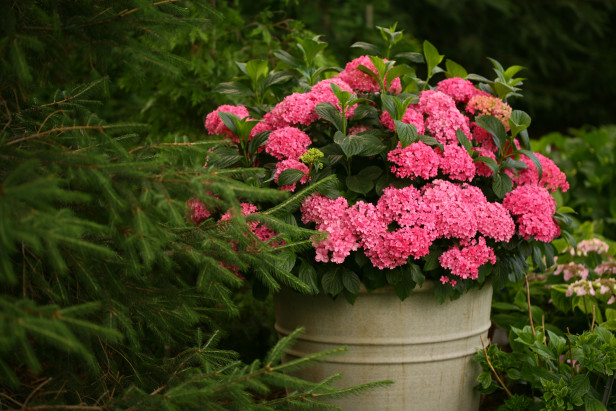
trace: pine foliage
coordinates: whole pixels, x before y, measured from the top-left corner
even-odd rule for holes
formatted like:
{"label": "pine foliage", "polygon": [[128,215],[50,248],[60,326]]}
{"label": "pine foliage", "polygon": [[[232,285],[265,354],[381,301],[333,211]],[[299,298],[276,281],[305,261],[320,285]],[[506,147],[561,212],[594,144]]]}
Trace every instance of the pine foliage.
{"label": "pine foliage", "polygon": [[[107,2],[45,1],[2,2],[1,76],[2,108],[0,112],[0,408],[99,409],[282,409],[340,393],[328,383],[316,384],[288,377],[284,371],[308,364],[327,352],[281,365],[282,354],[295,336],[276,345],[266,360],[243,365],[235,353],[216,347],[220,336],[215,330],[237,312],[231,296],[242,282],[228,267],[253,269],[267,291],[284,284],[307,292],[309,287],[290,274],[286,248],[305,246],[312,232],[300,229],[276,212],[296,204],[285,191],[258,189],[237,181],[232,173],[213,173],[202,167],[213,142],[190,142],[185,137],[162,143],[150,134],[148,124],[105,120],[113,100],[102,100],[114,84],[86,63],[91,59],[101,68],[113,57],[130,58],[135,71],[146,73],[151,66],[168,67],[170,77],[182,59],[155,50],[155,41],[164,41],[165,30],[183,30],[206,21],[187,12],[183,2],[112,1]],[[230,211],[237,217],[224,221],[209,219],[197,226],[188,218],[186,201],[197,197],[213,210]],[[245,223],[260,216],[280,232],[285,246],[260,242]],[[271,202],[273,212],[243,217],[238,211],[240,199]],[[216,13],[203,1],[190,1],[190,11],[199,6],[215,19]],[[273,396],[272,389],[291,386],[297,392]],[[91,48],[90,54],[64,52],[71,49]],[[32,52],[44,52],[45,59],[37,61]],[[237,169],[234,173],[260,172]]]}

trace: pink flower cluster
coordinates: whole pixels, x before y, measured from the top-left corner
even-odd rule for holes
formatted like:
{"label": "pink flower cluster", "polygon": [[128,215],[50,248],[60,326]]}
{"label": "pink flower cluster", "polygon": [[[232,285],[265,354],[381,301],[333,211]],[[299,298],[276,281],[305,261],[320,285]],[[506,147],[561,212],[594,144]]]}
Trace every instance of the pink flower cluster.
{"label": "pink flower cluster", "polygon": [[237,115],[241,119],[248,117],[250,112],[243,106],[221,105],[217,109],[206,116],[205,127],[209,134],[214,135],[222,135],[236,143],[239,143],[239,138],[231,132],[218,115],[219,112],[225,112]]}
{"label": "pink flower cluster", "polygon": [[[450,269],[453,275],[462,278],[476,278],[478,267],[490,261],[494,262],[495,255],[483,236],[506,242],[514,235],[515,226],[508,212],[500,204],[488,202],[480,190],[472,186],[456,184],[442,180],[436,180],[421,190],[411,186],[400,188],[386,188],[376,204],[359,201],[350,208],[345,198],[331,200],[319,195],[313,195],[304,201],[301,209],[304,223],[315,222],[317,230],[329,232],[329,238],[314,243],[317,253],[317,261],[328,261],[327,252],[335,252],[332,261],[341,263],[351,251],[361,247],[374,266],[381,269],[402,266],[411,257],[416,259],[427,255],[432,244],[437,238],[454,238],[459,240],[459,246],[455,245],[445,253],[441,263],[444,268]],[[487,213],[495,217],[486,219]]]}
{"label": "pink flower cluster", "polygon": [[471,81],[457,77],[442,80],[437,86],[436,90],[452,97],[456,103],[468,103],[470,99],[478,95],[489,96],[488,93],[476,88]]}
{"label": "pink flower cluster", "polygon": [[444,93],[434,90],[428,90],[420,93],[420,99],[418,105],[423,114],[428,116],[425,120],[425,127],[436,140],[443,144],[458,144],[458,140],[456,134],[456,130],[461,130],[465,135],[470,136],[470,127],[469,118],[464,115],[457,109],[455,100],[450,96]]}
{"label": "pink flower cluster", "polygon": [[570,188],[565,175],[552,160],[539,153],[534,153],[541,165],[542,171],[542,177],[539,181],[539,174],[537,168],[530,158],[524,155],[520,156],[520,160],[526,164],[528,168],[519,171],[517,176],[512,169],[507,169],[506,171],[516,185],[522,185],[526,184],[537,185],[544,187],[553,192],[559,189],[564,193]]}
{"label": "pink flower cluster", "polygon": [[311,139],[306,133],[294,127],[283,127],[270,133],[269,137],[265,145],[265,150],[267,153],[280,160],[289,159],[298,159],[301,155],[307,151],[307,147],[311,144]]}
{"label": "pink flower cluster", "polygon": [[509,105],[498,98],[485,93],[476,95],[471,98],[466,107],[466,111],[471,114],[478,115],[492,115],[501,121],[506,130],[510,129],[508,121],[512,113],[512,109]]}
{"label": "pink flower cluster", "polygon": [[505,196],[502,204],[507,209],[516,217],[516,223],[518,224],[520,233],[524,238],[529,239],[532,235],[537,240],[545,242],[549,242],[560,235],[560,229],[553,217],[557,205],[547,189],[536,185],[523,185],[517,187]]}
{"label": "pink flower cluster", "polygon": [[[346,64],[345,69],[337,76],[343,81],[350,85],[352,89],[363,92],[380,92],[378,82],[373,77],[359,70],[359,66],[364,66],[376,74],[378,73],[374,65],[368,56],[361,56]],[[397,78],[389,84],[384,85],[392,94],[399,94],[401,91],[401,86],[400,79]],[[385,58],[384,61],[388,61]]]}

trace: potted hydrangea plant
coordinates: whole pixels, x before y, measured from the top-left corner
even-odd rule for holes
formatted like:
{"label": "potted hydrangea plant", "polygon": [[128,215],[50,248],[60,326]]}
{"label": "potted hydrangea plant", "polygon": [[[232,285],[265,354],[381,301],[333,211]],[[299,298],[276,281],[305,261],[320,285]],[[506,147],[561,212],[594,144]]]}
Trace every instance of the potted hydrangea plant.
{"label": "potted hydrangea plant", "polygon": [[[409,409],[410,404],[427,409],[477,409],[478,397],[472,388],[479,370],[470,359],[488,330],[492,288],[523,277],[529,257],[537,259],[554,254],[550,242],[562,233],[558,223],[566,218],[558,212],[550,191],[569,189],[564,175],[551,160],[530,150],[527,113],[512,108],[508,100],[519,95],[521,79],[515,77],[521,66],[505,69],[493,59],[496,80],[470,74],[450,59],[442,69],[443,56],[426,40],[422,53],[399,53],[392,60],[389,55],[402,34],[393,27],[379,29],[388,43],[383,58],[367,54],[350,61],[341,71],[319,66],[316,56],[327,46],[317,38],[298,40],[302,58],[278,51],[281,71],[270,71],[266,63],[255,61],[239,65],[249,84],[227,83],[219,88],[226,93],[250,97],[253,106],[224,105],[207,115],[204,123],[209,134],[223,136],[223,142],[207,160],[206,167],[236,167],[240,176],[242,168],[260,167],[262,174],[246,176],[256,186],[273,186],[295,193],[290,201],[273,209],[291,224],[315,229],[324,234],[313,239],[311,248],[293,253],[288,267],[319,296],[303,296],[286,289],[276,295],[278,333],[284,335],[298,325],[308,328],[304,338],[289,355],[299,355],[341,344],[350,345],[349,354],[333,360],[315,378],[341,371],[349,385],[379,379],[398,380],[398,384],[359,400],[363,408]],[[264,220],[252,222],[256,237],[282,249],[285,240],[266,224],[272,209],[262,212]],[[197,199],[190,204],[195,223],[211,215]],[[425,79],[420,79],[415,70],[402,61],[425,63]],[[260,213],[257,205],[244,204],[243,214]],[[379,367],[362,370],[362,363],[377,363]],[[357,45],[374,52],[375,46],[363,43]],[[278,94],[285,84],[292,88],[282,95]],[[268,106],[265,98],[278,98]]]}

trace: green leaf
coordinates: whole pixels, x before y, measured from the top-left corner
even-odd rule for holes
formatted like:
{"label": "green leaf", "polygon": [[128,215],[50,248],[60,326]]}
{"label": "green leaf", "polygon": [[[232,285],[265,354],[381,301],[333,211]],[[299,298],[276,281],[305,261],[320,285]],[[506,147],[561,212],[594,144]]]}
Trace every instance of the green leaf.
{"label": "green leaf", "polygon": [[457,131],[456,129],[456,136],[461,145],[465,148],[467,152],[471,153],[472,151],[472,144],[464,133],[463,131],[458,129]]}
{"label": "green leaf", "polygon": [[531,118],[528,114],[523,111],[519,110],[513,110],[508,120],[511,131],[512,136],[514,137],[522,131],[526,129],[530,126],[531,122]]}
{"label": "green leaf", "polygon": [[398,99],[394,96],[385,94],[382,94],[381,97],[382,105],[383,109],[388,112],[393,120],[401,120],[403,113],[399,115],[397,108],[399,103]]}
{"label": "green leaf", "polygon": [[240,128],[241,126],[239,117],[235,114],[221,111],[217,113],[219,117],[231,132],[237,136],[241,135],[240,134]]}
{"label": "green leaf", "polygon": [[272,131],[265,131],[255,135],[249,142],[247,147],[248,151],[251,155],[254,155],[259,147],[263,146],[267,141],[271,132]]}
{"label": "green leaf", "polygon": [[337,130],[342,132],[344,127],[344,120],[342,117],[342,113],[332,104],[328,102],[317,104],[315,111],[317,115],[333,124]]}
{"label": "green leaf", "polygon": [[438,51],[435,46],[430,43],[429,41],[425,40],[423,44],[423,51],[427,65],[428,69],[428,73],[432,73],[433,69],[439,65],[442,61],[445,55],[440,55]]}
{"label": "green leaf", "polygon": [[445,150],[442,144],[437,141],[434,137],[423,135],[418,135],[419,141],[420,141],[427,145],[432,146],[438,146],[441,150]]}
{"label": "green leaf", "polygon": [[367,105],[358,105],[355,109],[354,116],[352,117],[356,120],[360,120],[363,119],[368,116],[377,113],[377,111],[376,107],[371,106]]}
{"label": "green leaf", "polygon": [[238,82],[223,82],[225,83],[220,83],[212,90],[216,93],[231,95],[236,96],[253,96],[254,94],[250,87]]}
{"label": "green leaf", "polygon": [[570,384],[571,391],[574,397],[580,397],[584,395],[590,391],[591,387],[590,381],[588,375],[580,373],[575,376],[572,380]]}
{"label": "green leaf", "polygon": [[466,78],[468,74],[468,73],[464,68],[464,67],[454,61],[450,59],[447,59],[446,63],[446,67],[447,77],[451,78],[452,77]]}
{"label": "green leaf", "polygon": [[344,288],[344,286],[339,275],[337,269],[331,269],[324,274],[321,282],[324,292],[329,295],[334,296],[338,295]]}
{"label": "green leaf", "polygon": [[525,169],[528,167],[524,162],[520,160],[516,160],[510,157],[508,157],[501,164],[503,169],[507,169],[506,168],[518,170]]}
{"label": "green leaf", "polygon": [[259,80],[263,79],[268,75],[269,71],[268,65],[267,61],[256,59],[247,62],[245,66],[246,74],[250,77],[255,85]]}
{"label": "green leaf", "polygon": [[500,173],[494,175],[494,179],[492,184],[492,188],[494,192],[497,196],[500,199],[504,198],[506,194],[513,190],[513,184],[511,179],[508,175],[501,171]]}
{"label": "green leaf", "polygon": [[334,136],[334,142],[339,145],[345,155],[349,158],[355,155],[364,156],[370,156],[375,155],[385,150],[385,146],[378,137],[368,134],[361,134],[346,136],[340,132],[336,132]]}
{"label": "green leaf", "polygon": [[263,87],[266,88],[289,81],[289,80],[293,79],[293,75],[291,73],[283,72],[270,72],[264,80],[263,83]]}
{"label": "green leaf", "polygon": [[506,144],[507,140],[507,134],[505,129],[502,123],[496,117],[488,115],[481,115],[483,116],[478,116],[475,120],[478,125],[482,128],[490,133],[495,139],[495,143],[501,152],[504,148]]}
{"label": "green leaf", "polygon": [[408,271],[412,280],[416,283],[421,287],[425,281],[425,277],[422,271],[420,266],[412,263],[408,263]]}
{"label": "green leaf", "polygon": [[290,185],[297,182],[306,175],[300,170],[295,169],[291,168],[292,169],[283,170],[279,175],[277,185],[282,186]]}
{"label": "green leaf", "polygon": [[221,168],[226,168],[236,164],[242,160],[243,156],[235,149],[231,147],[227,146],[217,146],[212,152],[212,156],[208,157],[207,164],[208,167]]}
{"label": "green leaf", "polygon": [[316,270],[313,265],[303,260],[302,259],[299,269],[299,279],[306,284],[311,288],[312,294],[318,294],[319,290],[318,283],[318,274]]}
{"label": "green leaf", "polygon": [[584,397],[584,403],[585,411],[607,411],[607,409],[603,404],[602,402],[595,398],[589,395],[588,395]]}
{"label": "green leaf", "polygon": [[368,178],[373,181],[380,177],[383,172],[382,168],[378,166],[370,166],[363,168],[358,174],[359,176]]}
{"label": "green leaf", "polygon": [[486,389],[492,384],[491,372],[487,371],[483,371],[477,378],[477,382],[480,383],[483,388]]}
{"label": "green leaf", "polygon": [[365,176],[357,175],[347,176],[345,182],[347,186],[350,190],[364,195],[371,191],[374,186],[373,180]]}
{"label": "green leaf", "polygon": [[381,53],[380,49],[377,46],[370,43],[364,42],[356,42],[350,46],[353,48],[360,48],[370,53],[370,54],[374,54],[377,55]]}
{"label": "green leaf", "polygon": [[532,161],[536,168],[538,172],[539,180],[540,181],[542,177],[542,168],[541,164],[539,160],[534,153],[528,150],[522,149],[523,150],[519,150],[519,152],[525,155]]}
{"label": "green leaf", "polygon": [[358,275],[352,271],[348,269],[342,269],[342,281],[344,288],[348,291],[353,294],[358,294],[360,290],[361,281]]}
{"label": "green leaf", "polygon": [[394,56],[397,58],[401,57],[402,58],[408,59],[410,61],[414,63],[420,64],[425,63],[425,59],[421,53],[413,52],[400,52],[402,53],[398,53]]}
{"label": "green leaf", "polygon": [[415,74],[415,70],[407,65],[401,64],[394,67],[387,72],[386,79],[387,85],[390,86],[394,79],[401,77],[408,74],[413,75]]}
{"label": "green leaf", "polygon": [[477,158],[475,161],[478,162],[482,162],[488,166],[492,171],[495,175],[498,171],[499,167],[497,162],[493,159],[489,157],[486,157],[482,156]]}
{"label": "green leaf", "polygon": [[417,130],[415,126],[411,124],[404,123],[398,120],[394,120],[396,132],[403,148],[408,146],[419,139]]}
{"label": "green leaf", "polygon": [[273,53],[275,57],[276,57],[288,65],[294,68],[296,68],[302,66],[302,62],[287,52],[282,50],[278,50]]}

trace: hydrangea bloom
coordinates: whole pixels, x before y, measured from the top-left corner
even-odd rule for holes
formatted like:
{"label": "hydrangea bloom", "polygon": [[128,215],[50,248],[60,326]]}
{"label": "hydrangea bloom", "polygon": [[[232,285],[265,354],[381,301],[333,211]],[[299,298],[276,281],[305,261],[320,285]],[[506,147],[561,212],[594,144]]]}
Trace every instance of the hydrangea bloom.
{"label": "hydrangea bloom", "polygon": [[412,178],[420,177],[426,179],[434,177],[438,174],[439,160],[439,155],[433,149],[422,142],[415,142],[406,147],[402,148],[401,143],[393,150],[388,153],[388,159],[393,165],[390,171],[400,178]]}
{"label": "hydrangea bloom", "polygon": [[271,132],[265,145],[265,151],[269,154],[280,160],[288,159],[291,158],[296,159],[303,154],[311,143],[311,139],[307,134],[296,128],[292,127],[284,127]]}
{"label": "hydrangea bloom", "polygon": [[483,94],[477,95],[471,98],[466,107],[467,112],[474,115],[490,115],[494,116],[501,121],[506,130],[509,130],[509,125],[508,120],[511,115],[512,109],[509,105],[498,98],[487,94]]}
{"label": "hydrangea bloom", "polygon": [[489,94],[475,87],[471,81],[457,77],[445,79],[437,84],[436,90],[448,95],[454,99],[456,103],[467,103],[473,97],[477,95],[489,95]]}
{"label": "hydrangea bloom", "polygon": [[433,211],[435,219],[435,230],[439,238],[449,238],[470,239],[476,235],[478,227],[478,223],[476,217],[476,205],[468,202],[463,192],[463,188],[459,185],[443,180],[434,180],[433,182],[424,187],[422,199]]}
{"label": "hydrangea bloom", "polygon": [[[352,89],[364,92],[379,92],[379,86],[376,80],[372,77],[358,69],[359,66],[364,66],[377,74],[377,71],[372,62],[368,56],[361,56],[346,64],[345,69],[337,76],[342,80],[352,87]],[[397,94],[401,92],[401,86],[400,79],[396,78],[391,84],[386,84],[386,86],[390,92]]]}
{"label": "hydrangea bloom", "polygon": [[238,137],[233,134],[219,117],[218,112],[228,112],[236,115],[241,119],[249,116],[248,110],[243,106],[222,105],[206,116],[205,125],[204,123],[206,129],[210,135],[222,135],[236,142],[238,141]]}
{"label": "hydrangea bloom", "polygon": [[329,199],[319,194],[314,194],[303,201],[301,208],[303,223],[311,222],[316,223],[316,229],[328,233],[327,239],[317,241],[313,243],[316,251],[316,261],[342,263],[350,253],[358,248],[358,244],[351,219],[347,200],[341,197],[334,200]]}
{"label": "hydrangea bloom", "polygon": [[554,271],[555,275],[563,274],[564,281],[567,281],[575,277],[578,277],[584,280],[588,279],[589,272],[588,268],[582,264],[578,264],[574,262],[571,262],[567,264],[562,264],[558,265]]}
{"label": "hydrangea bloom", "polygon": [[319,118],[314,110],[317,102],[312,94],[308,93],[294,93],[286,97],[269,112],[264,115],[263,120],[274,129],[280,128],[293,125],[309,125]]}
{"label": "hydrangea bloom", "polygon": [[455,180],[466,181],[471,181],[474,177],[476,173],[476,168],[472,159],[466,150],[466,149],[458,145],[446,144],[444,147],[444,151],[439,162],[439,168],[444,174]]}
{"label": "hydrangea bloom", "polygon": [[204,203],[200,200],[196,198],[191,198],[186,203],[190,210],[189,215],[190,218],[193,222],[196,225],[210,217],[212,214],[206,207]]}
{"label": "hydrangea bloom", "polygon": [[436,140],[443,144],[458,144],[458,140],[456,134],[456,130],[461,130],[466,136],[470,136],[470,123],[468,117],[464,116],[457,108],[453,98],[441,92],[433,90],[429,90],[421,92],[418,105],[420,110],[428,116],[425,120],[425,127]]}
{"label": "hydrangea bloom", "polygon": [[603,241],[598,238],[592,238],[580,241],[577,245],[576,249],[577,255],[582,255],[586,256],[592,252],[603,255],[607,255],[609,249],[609,245]]}
{"label": "hydrangea bloom", "polygon": [[473,239],[462,247],[454,246],[445,252],[439,257],[439,261],[442,267],[450,270],[452,274],[463,279],[477,279],[480,266],[489,262],[493,264],[496,262],[496,257],[492,248],[486,245],[486,241],[482,236],[477,239]]}
{"label": "hydrangea bloom", "polygon": [[535,185],[524,185],[517,187],[505,196],[502,204],[506,208],[514,215],[520,235],[527,239],[533,236],[539,241],[550,242],[560,234],[560,228],[553,218],[556,205],[554,200],[545,188]]}
{"label": "hydrangea bloom", "polygon": [[564,174],[552,160],[539,153],[534,153],[541,165],[542,169],[542,177],[539,182],[539,172],[531,159],[524,155],[520,156],[520,160],[524,162],[527,166],[527,168],[519,171],[517,177],[511,168],[506,170],[516,185],[531,184],[542,186],[553,192],[559,189],[563,192],[565,192],[569,189],[569,185]]}

